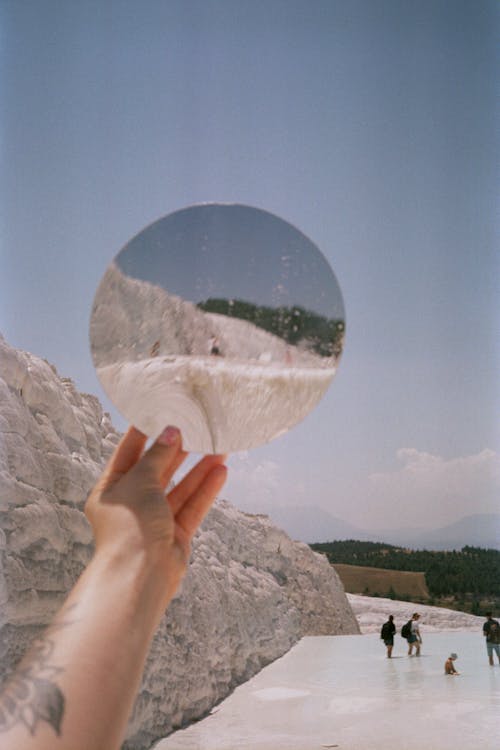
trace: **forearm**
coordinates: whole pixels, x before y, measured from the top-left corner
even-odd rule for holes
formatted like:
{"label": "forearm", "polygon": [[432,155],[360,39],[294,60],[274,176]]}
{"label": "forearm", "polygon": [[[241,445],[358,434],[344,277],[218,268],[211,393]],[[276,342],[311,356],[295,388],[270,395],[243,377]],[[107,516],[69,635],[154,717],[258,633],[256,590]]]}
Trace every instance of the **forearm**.
{"label": "forearm", "polygon": [[42,638],[30,651],[2,693],[0,700],[0,719],[1,747],[6,750],[113,750],[120,747],[127,722],[140,681],[149,645],[167,602],[174,590],[165,592],[164,582],[156,567],[139,555],[129,560],[101,556],[94,558],[75,586],[62,609]]}
{"label": "forearm", "polygon": [[87,501],[85,511],[93,529],[97,552],[44,636],[34,645],[0,694],[0,743],[3,750],[119,750],[139,683],[150,643],[161,616],[177,588],[187,566],[191,540],[227,477],[221,456],[208,456],[198,462],[170,493],[164,494],[169,481],[186,456],[182,449],[180,432],[169,426],[145,453],[146,436],[132,427],[125,434]]}

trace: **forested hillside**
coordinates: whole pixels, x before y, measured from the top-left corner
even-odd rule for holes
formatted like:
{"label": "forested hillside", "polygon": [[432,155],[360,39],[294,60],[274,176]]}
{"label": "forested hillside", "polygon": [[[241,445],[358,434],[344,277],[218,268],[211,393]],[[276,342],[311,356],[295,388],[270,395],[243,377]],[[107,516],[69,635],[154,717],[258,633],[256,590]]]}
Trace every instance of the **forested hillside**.
{"label": "forested hillside", "polygon": [[403,571],[415,571],[424,573],[427,586],[432,599],[445,601],[478,612],[490,607],[497,608],[500,604],[500,551],[469,546],[465,546],[459,551],[441,551],[411,550],[387,544],[352,540],[323,543],[311,544],[312,549],[325,553],[332,564],[337,563]]}
{"label": "forested hillside", "polygon": [[345,325],[343,320],[329,319],[299,306],[274,308],[265,306],[259,306],[243,300],[232,300],[211,298],[196,305],[205,312],[215,313],[250,321],[255,325],[283,339],[291,345],[307,342],[310,350],[324,357],[338,357],[341,353],[342,349]]}

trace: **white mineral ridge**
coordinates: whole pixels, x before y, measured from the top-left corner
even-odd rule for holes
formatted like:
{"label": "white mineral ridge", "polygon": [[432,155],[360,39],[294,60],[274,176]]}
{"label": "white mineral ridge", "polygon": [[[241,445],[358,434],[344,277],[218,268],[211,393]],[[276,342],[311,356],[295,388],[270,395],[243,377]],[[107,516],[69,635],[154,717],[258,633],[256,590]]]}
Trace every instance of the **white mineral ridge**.
{"label": "white mineral ridge", "polygon": [[419,626],[422,636],[427,632],[452,631],[468,631],[481,633],[484,619],[464,612],[438,607],[382,598],[351,594],[346,594],[363,634],[368,633],[379,632],[383,623],[387,621],[389,615],[393,614],[398,634],[403,624],[409,620],[416,611],[420,614]]}
{"label": "white mineral ridge", "polygon": [[[302,636],[353,633],[360,632],[338,576],[323,556],[313,553],[306,545],[291,541],[284,533],[273,526],[267,517],[243,514],[221,499],[210,513],[194,541],[191,566],[180,593],[172,603],[155,636],[124,748],[142,750],[177,727],[206,713],[235,687],[290,649]],[[92,555],[92,536],[83,512],[84,501],[119,438],[95,397],[78,393],[71,381],[58,376],[53,366],[33,355],[13,349],[0,336],[0,659],[3,675],[7,675],[45,625],[49,622]]]}
{"label": "white mineral ridge", "polygon": [[[302,345],[295,346],[247,321],[224,315],[203,312],[194,304],[168,292],[152,283],[128,277],[113,263],[104,276],[95,299],[91,323],[92,352],[98,375],[106,393],[124,416],[149,436],[156,437],[166,424],[176,424],[182,431],[185,448],[192,451],[219,453],[248,449],[269,441],[303,419],[318,404],[336,373],[336,359],[319,356]],[[210,356],[211,343],[216,339],[221,356]]]}

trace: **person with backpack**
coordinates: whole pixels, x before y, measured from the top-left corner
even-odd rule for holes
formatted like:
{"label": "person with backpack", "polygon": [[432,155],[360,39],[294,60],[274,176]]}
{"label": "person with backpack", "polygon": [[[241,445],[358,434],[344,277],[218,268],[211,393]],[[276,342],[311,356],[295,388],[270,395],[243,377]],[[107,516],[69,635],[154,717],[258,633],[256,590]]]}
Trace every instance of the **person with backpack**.
{"label": "person with backpack", "polygon": [[394,636],[396,629],[393,615],[389,615],[389,618],[387,622],[383,624],[380,636],[384,643],[387,649],[387,657],[391,659],[394,640]]}
{"label": "person with backpack", "polygon": [[487,620],[483,626],[483,633],[486,638],[486,644],[489,661],[489,665],[494,666],[493,652],[495,652],[500,664],[500,625],[498,621],[493,619],[491,611],[486,613]]}
{"label": "person with backpack", "polygon": [[411,619],[402,627],[401,632],[402,637],[406,639],[409,646],[408,653],[409,657],[413,655],[413,648],[415,645],[416,652],[415,656],[420,656],[420,648],[422,643],[422,639],[420,634],[418,621],[420,617],[419,613],[414,613]]}

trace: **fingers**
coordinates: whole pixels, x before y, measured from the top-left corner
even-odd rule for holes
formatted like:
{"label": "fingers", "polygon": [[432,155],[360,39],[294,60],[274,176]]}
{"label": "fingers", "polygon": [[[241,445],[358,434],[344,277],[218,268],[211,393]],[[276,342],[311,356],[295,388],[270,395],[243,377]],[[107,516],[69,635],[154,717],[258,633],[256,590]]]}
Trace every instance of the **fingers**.
{"label": "fingers", "polygon": [[143,453],[144,447],[147,441],[147,437],[136,428],[131,425],[120,441],[113,454],[104,472],[103,481],[105,487],[113,483],[132,468],[137,462]]}
{"label": "fingers", "polygon": [[180,431],[176,427],[168,426],[161,434],[149,449],[144,455],[140,463],[141,472],[145,470],[152,473],[158,483],[164,488],[177,468],[179,467],[188,454],[182,450],[182,444]]}
{"label": "fingers", "polygon": [[225,455],[207,455],[194,467],[168,495],[168,501],[175,516],[181,508],[185,501],[190,498],[202,483],[207,475],[214,467],[223,463],[225,459]]}
{"label": "fingers", "polygon": [[170,480],[174,475],[177,470],[182,464],[188,455],[188,453],[181,449],[177,453],[173,461],[170,465],[165,468],[160,477],[160,486],[164,491]]}
{"label": "fingers", "polygon": [[183,529],[190,540],[208,512],[219,491],[222,489],[227,477],[227,469],[224,465],[216,464],[205,476],[202,482],[191,496],[187,499],[175,516],[176,523]]}

